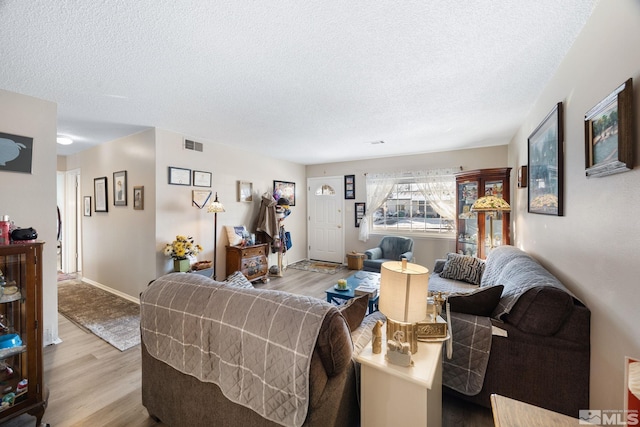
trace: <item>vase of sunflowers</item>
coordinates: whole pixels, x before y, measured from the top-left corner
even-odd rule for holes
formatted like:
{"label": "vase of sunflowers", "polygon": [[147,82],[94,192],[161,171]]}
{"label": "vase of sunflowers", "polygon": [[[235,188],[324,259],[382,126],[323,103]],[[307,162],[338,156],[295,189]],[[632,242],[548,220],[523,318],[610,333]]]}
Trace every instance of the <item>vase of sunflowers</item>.
{"label": "vase of sunflowers", "polygon": [[164,254],[174,259],[174,271],[179,272],[188,272],[191,268],[191,258],[194,258],[203,249],[200,245],[194,243],[194,239],[192,237],[188,236],[177,235],[175,240],[171,243],[166,245],[164,249]]}

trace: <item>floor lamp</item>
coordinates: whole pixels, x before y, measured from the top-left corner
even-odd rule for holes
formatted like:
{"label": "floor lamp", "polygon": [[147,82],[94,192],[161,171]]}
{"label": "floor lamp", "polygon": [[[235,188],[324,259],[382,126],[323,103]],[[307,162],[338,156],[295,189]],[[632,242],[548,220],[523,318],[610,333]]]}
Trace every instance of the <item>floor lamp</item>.
{"label": "floor lamp", "polygon": [[[490,226],[489,235],[490,249],[494,249],[493,224],[493,216],[498,212],[510,212],[511,209],[509,204],[504,199],[491,195],[485,196],[479,198],[475,201],[470,209],[473,212],[487,212],[490,221],[489,226]],[[482,239],[479,243],[484,244]]]}
{"label": "floor lamp", "polygon": [[213,273],[212,278],[216,281],[217,269],[216,261],[217,259],[217,214],[220,212],[225,212],[224,206],[219,202],[217,193],[216,191],[214,200],[209,206],[207,212],[210,213],[214,213],[214,241],[213,264]]}

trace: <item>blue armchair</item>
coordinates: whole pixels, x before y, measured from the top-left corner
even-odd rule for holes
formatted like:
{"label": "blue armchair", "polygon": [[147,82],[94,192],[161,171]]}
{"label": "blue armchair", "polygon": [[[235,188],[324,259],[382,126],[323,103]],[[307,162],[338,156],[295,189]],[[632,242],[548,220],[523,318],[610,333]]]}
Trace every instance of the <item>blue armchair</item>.
{"label": "blue armchair", "polygon": [[410,263],[413,258],[413,239],[399,236],[384,236],[377,247],[365,251],[365,258],[363,262],[364,271],[380,272],[382,263],[389,261],[399,261],[406,258]]}

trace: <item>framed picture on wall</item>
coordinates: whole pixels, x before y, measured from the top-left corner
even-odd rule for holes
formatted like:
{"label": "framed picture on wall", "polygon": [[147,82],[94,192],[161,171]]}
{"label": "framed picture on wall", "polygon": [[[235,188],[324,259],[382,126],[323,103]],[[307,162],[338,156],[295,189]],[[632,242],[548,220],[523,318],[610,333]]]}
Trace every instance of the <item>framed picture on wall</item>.
{"label": "framed picture on wall", "polygon": [[361,221],[365,214],[365,203],[363,202],[356,202],[355,205],[355,227],[359,228],[360,226]]}
{"label": "framed picture on wall", "polygon": [[344,198],[347,199],[355,199],[355,175],[345,175],[344,180],[344,190],[345,194]]}
{"label": "framed picture on wall", "polygon": [[528,212],[533,213],[559,216],[563,216],[564,156],[563,131],[563,117],[562,102],[559,101],[528,138]]}
{"label": "framed picture on wall", "polygon": [[599,177],[627,171],[633,169],[633,149],[634,145],[632,79],[629,79],[585,114],[585,164],[587,177]]}
{"label": "framed picture on wall", "polygon": [[84,196],[83,202],[83,206],[84,216],[88,216],[87,217],[91,216],[91,196]]}
{"label": "framed picture on wall", "polygon": [[194,170],[193,173],[193,184],[194,186],[203,187],[211,187],[212,183],[212,173],[208,172]]}
{"label": "framed picture on wall", "polygon": [[289,200],[289,206],[295,206],[295,183],[291,182],[275,180],[273,182],[273,196],[276,201],[283,197]]}
{"label": "framed picture on wall", "polygon": [[133,189],[133,206],[134,210],[143,210],[144,208],[144,186],[134,186]]}
{"label": "framed picture on wall", "polygon": [[238,202],[252,202],[253,200],[252,194],[253,190],[253,187],[251,182],[242,181],[238,181]]}
{"label": "framed picture on wall", "polygon": [[168,169],[168,183],[172,185],[178,185],[191,186],[191,170],[189,169],[174,167],[169,166]]}
{"label": "framed picture on wall", "polygon": [[99,178],[94,178],[94,212],[107,212],[108,210],[107,180],[107,177],[101,177]]}
{"label": "framed picture on wall", "polygon": [[125,171],[113,172],[113,190],[114,206],[127,206],[127,172]]}

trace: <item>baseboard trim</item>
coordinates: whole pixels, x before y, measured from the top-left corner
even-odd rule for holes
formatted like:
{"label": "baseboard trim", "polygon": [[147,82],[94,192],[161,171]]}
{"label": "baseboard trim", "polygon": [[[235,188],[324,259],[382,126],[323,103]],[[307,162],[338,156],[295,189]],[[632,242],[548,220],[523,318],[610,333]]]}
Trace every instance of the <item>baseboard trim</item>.
{"label": "baseboard trim", "polygon": [[139,298],[133,297],[127,294],[99,283],[87,278],[82,277],[82,281],[86,283],[96,287],[113,294],[135,303],[139,305],[140,303]]}

